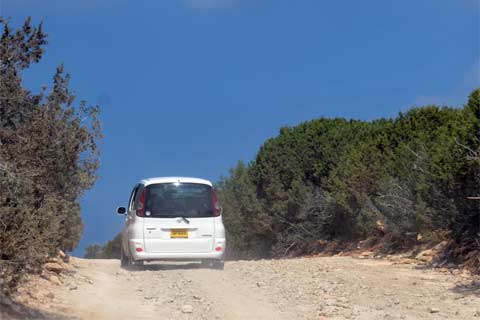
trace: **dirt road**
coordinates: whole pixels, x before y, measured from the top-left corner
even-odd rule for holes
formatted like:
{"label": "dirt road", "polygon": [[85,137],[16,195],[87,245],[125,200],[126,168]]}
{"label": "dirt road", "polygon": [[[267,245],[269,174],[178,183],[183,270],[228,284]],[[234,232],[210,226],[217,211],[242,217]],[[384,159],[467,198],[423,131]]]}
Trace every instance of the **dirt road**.
{"label": "dirt road", "polygon": [[224,271],[205,269],[191,263],[159,263],[146,265],[142,271],[126,271],[120,268],[118,260],[93,260],[73,259],[76,272],[73,277],[66,277],[48,293],[52,300],[45,308],[57,314],[85,319],[280,319],[480,319],[480,299],[479,282],[469,277],[426,269],[419,269],[413,265],[395,264],[391,261],[371,259],[357,259],[349,257],[320,257],[295,259],[227,262]]}

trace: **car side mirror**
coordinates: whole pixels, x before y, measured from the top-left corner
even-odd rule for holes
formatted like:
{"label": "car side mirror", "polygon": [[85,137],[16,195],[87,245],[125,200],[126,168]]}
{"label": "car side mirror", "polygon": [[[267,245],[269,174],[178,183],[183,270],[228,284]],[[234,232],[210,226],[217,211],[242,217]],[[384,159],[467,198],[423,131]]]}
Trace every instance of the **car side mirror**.
{"label": "car side mirror", "polygon": [[116,213],[120,215],[124,215],[126,212],[126,208],[124,207],[117,207],[116,212]]}

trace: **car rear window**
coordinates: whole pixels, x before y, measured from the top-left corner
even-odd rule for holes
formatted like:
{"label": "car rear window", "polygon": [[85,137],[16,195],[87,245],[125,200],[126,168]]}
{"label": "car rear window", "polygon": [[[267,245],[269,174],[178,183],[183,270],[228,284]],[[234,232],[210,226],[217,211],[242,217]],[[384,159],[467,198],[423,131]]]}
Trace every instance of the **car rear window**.
{"label": "car rear window", "polygon": [[146,217],[153,217],[164,218],[171,217],[214,217],[212,198],[212,187],[204,184],[188,183],[163,183],[159,184],[153,184],[146,187]]}

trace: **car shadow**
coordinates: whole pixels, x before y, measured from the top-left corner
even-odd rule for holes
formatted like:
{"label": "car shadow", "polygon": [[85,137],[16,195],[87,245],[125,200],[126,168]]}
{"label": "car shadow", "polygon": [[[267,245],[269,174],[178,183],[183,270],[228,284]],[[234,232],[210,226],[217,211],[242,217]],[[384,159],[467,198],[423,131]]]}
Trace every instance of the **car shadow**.
{"label": "car shadow", "polygon": [[156,262],[154,263],[149,263],[139,266],[135,266],[129,270],[132,271],[158,271],[181,270],[201,269],[205,268],[208,269],[208,265],[204,265],[198,262],[194,263],[190,262],[186,263],[177,262],[179,263],[168,263]]}

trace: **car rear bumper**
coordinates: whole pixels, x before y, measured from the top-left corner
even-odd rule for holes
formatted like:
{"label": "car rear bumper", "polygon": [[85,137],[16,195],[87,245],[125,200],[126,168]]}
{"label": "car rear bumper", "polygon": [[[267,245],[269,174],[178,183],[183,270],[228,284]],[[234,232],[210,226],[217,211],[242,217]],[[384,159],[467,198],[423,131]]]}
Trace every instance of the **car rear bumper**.
{"label": "car rear bumper", "polygon": [[156,253],[140,252],[142,253],[135,252],[133,256],[134,260],[137,261],[161,260],[205,260],[209,259],[218,260],[223,260],[223,253],[214,252],[202,253]]}
{"label": "car rear bumper", "polygon": [[207,260],[211,259],[216,260],[223,260],[224,256],[225,248],[225,239],[218,239],[214,242],[216,243],[215,247],[220,247],[223,249],[220,251],[200,252],[195,252],[191,253],[187,252],[155,252],[141,251],[139,252],[135,249],[142,247],[139,240],[130,240],[130,251],[134,261],[138,261],[161,260]]}

